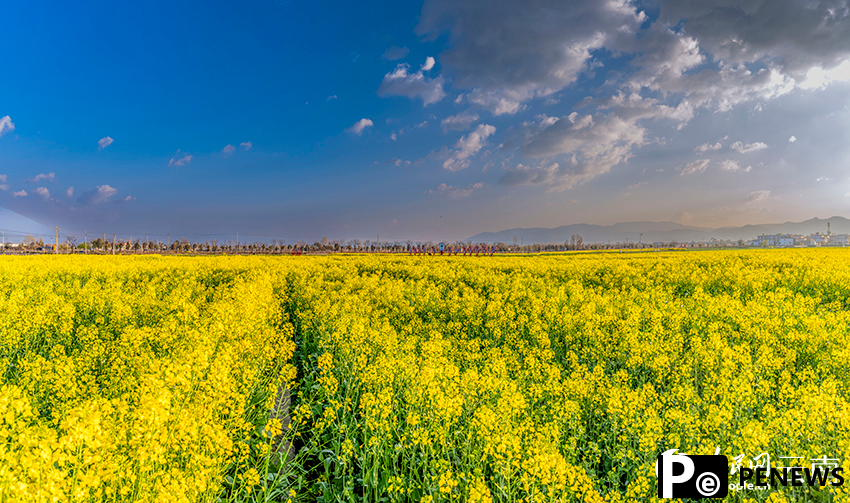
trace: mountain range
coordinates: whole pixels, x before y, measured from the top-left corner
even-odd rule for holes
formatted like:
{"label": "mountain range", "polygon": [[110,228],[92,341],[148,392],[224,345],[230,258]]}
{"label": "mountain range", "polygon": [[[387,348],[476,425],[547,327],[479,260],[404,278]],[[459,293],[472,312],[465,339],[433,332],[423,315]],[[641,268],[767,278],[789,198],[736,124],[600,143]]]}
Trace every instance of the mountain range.
{"label": "mountain range", "polygon": [[751,240],[763,234],[772,234],[783,233],[808,235],[819,232],[826,234],[829,222],[831,232],[841,234],[850,233],[850,219],[838,216],[834,216],[826,219],[814,218],[800,222],[750,225],[735,227],[710,228],[685,225],[673,222],[659,222],[643,221],[618,223],[610,225],[574,224],[551,228],[516,228],[493,232],[478,233],[464,241],[482,243],[513,243],[515,236],[517,241],[526,244],[564,243],[570,240],[573,234],[581,235],[584,243],[610,243],[641,242],[646,243],[661,242],[665,243],[674,242],[708,241],[713,238],[719,240]]}

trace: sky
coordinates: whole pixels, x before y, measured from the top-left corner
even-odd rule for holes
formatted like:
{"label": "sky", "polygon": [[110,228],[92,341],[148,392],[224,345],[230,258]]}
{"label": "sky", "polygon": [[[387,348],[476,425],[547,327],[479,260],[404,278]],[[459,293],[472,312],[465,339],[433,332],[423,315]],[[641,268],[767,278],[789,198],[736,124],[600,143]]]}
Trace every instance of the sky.
{"label": "sky", "polygon": [[480,232],[519,227],[553,227],[576,223],[606,224],[648,220],[715,228],[850,214],[850,0],[638,1],[616,0],[426,0],[422,2],[303,2],[275,0],[240,2],[33,2],[0,4],[0,69],[0,206],[69,233],[182,236],[195,240],[218,239],[316,241],[321,239],[460,240]]}

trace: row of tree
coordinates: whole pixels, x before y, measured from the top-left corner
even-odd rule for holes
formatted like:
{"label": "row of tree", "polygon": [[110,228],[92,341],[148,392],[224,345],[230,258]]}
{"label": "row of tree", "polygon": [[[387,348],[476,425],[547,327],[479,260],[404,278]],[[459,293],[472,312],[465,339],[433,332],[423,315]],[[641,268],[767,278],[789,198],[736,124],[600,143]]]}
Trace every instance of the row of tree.
{"label": "row of tree", "polygon": [[[238,242],[230,240],[220,242],[216,240],[201,241],[191,241],[185,237],[169,242],[134,239],[121,240],[97,238],[80,243],[76,236],[68,235],[58,247],[60,252],[95,253],[210,253],[281,254],[306,253],[407,253],[414,249],[424,249],[437,253],[439,243],[407,240],[385,242],[355,239],[347,240],[331,240],[326,237],[314,243],[302,241],[287,244],[285,240],[274,239],[267,242]],[[515,237],[512,244],[498,243],[488,245],[488,249],[494,245],[497,253],[533,253],[575,250],[633,249],[650,247],[649,245],[637,243],[586,244],[580,234],[574,234],[563,243],[535,244],[521,245]],[[53,251],[54,243],[45,244],[43,239],[27,236],[20,248],[27,251]],[[445,244],[454,247],[472,244],[458,241]],[[6,243],[7,250],[14,247]]]}

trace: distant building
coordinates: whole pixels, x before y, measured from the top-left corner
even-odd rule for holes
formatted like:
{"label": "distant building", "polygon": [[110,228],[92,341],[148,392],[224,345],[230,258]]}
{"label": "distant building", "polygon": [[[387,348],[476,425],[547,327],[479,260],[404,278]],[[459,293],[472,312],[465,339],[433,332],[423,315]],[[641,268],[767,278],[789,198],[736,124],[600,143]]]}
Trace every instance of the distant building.
{"label": "distant building", "polygon": [[762,235],[758,237],[756,241],[758,246],[767,247],[774,247],[793,246],[798,238],[799,237],[789,234],[774,234],[772,235]]}
{"label": "distant building", "polygon": [[832,246],[847,246],[849,241],[848,240],[848,234],[831,234],[827,237],[826,244]]}

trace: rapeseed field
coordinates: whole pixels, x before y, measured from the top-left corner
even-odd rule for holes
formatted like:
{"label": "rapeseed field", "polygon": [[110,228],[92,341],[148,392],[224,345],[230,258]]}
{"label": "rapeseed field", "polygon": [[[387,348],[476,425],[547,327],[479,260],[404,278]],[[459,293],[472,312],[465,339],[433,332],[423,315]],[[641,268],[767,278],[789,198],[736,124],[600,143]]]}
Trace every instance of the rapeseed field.
{"label": "rapeseed field", "polygon": [[[370,255],[307,257],[100,257],[88,256],[2,257],[0,267],[0,501],[363,502],[619,502],[656,500],[655,458],[664,451],[728,456],[732,484],[743,469],[823,465],[850,471],[850,250],[807,249],[474,257]],[[850,501],[848,484],[730,489],[728,501]]]}

